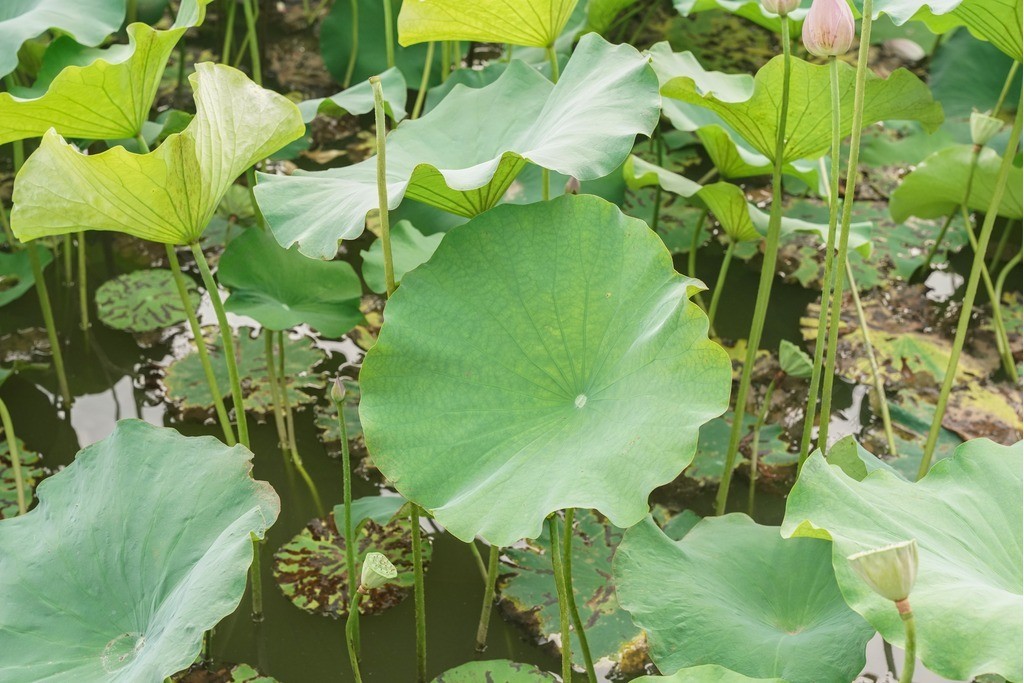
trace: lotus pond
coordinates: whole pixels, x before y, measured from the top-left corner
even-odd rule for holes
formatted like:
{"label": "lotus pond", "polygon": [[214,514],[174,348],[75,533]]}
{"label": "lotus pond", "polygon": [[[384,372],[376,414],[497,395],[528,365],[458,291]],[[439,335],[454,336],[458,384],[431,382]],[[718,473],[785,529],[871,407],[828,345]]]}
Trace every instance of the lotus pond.
{"label": "lotus pond", "polygon": [[6,0],[0,15],[0,682],[498,682],[834,683],[1024,680],[1022,370],[1021,0],[203,0]]}

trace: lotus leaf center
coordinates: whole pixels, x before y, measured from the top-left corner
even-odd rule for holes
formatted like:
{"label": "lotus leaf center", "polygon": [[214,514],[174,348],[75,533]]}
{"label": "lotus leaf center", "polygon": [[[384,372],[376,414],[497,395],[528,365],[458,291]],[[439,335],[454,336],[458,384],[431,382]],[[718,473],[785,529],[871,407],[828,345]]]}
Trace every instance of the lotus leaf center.
{"label": "lotus leaf center", "polygon": [[109,642],[105,647],[102,656],[102,662],[104,669],[108,672],[115,672],[132,662],[142,650],[146,643],[145,637],[139,633],[123,633]]}
{"label": "lotus leaf center", "polygon": [[585,394],[581,394],[576,397],[575,402],[575,406],[580,409],[581,409],[586,405],[588,398]]}

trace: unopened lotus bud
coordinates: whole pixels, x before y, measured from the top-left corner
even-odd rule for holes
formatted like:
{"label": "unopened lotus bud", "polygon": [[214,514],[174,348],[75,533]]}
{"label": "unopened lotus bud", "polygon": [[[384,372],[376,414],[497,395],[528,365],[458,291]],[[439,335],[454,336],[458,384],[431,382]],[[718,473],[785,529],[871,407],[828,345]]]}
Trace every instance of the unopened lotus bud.
{"label": "unopened lotus bud", "polygon": [[805,48],[812,54],[819,57],[841,56],[850,50],[855,36],[855,20],[851,9],[845,0],[813,0],[811,7],[804,21],[802,32],[802,37]]}
{"label": "unopened lotus bud", "polygon": [[335,378],[335,379],[331,389],[331,399],[336,404],[341,404],[345,398],[346,390],[340,377]]}
{"label": "unopened lotus bud", "polygon": [[847,558],[855,572],[878,594],[887,599],[897,603],[903,602],[908,599],[916,578],[918,563],[918,551],[916,541],[910,540],[855,554]]}
{"label": "unopened lotus bud", "polygon": [[565,185],[565,194],[578,195],[581,188],[581,184],[579,180],[575,177],[571,176],[568,180]]}
{"label": "unopened lotus bud", "polygon": [[383,586],[397,578],[397,570],[390,560],[384,555],[378,552],[370,552],[365,557],[362,564],[359,590],[364,593]]}
{"label": "unopened lotus bud", "polygon": [[985,113],[975,111],[971,113],[970,122],[970,128],[972,141],[975,145],[982,146],[986,145],[993,137],[998,134],[1004,125],[1001,120]]}
{"label": "unopened lotus bud", "polygon": [[795,9],[799,7],[800,0],[761,0],[761,4],[766,12],[780,16],[786,16]]}

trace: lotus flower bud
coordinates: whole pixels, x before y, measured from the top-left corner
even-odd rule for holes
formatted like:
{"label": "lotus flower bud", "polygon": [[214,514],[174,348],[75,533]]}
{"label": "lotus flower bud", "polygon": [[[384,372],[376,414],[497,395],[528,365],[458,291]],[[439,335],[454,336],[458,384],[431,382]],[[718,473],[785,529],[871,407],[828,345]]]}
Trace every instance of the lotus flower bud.
{"label": "lotus flower bud", "polygon": [[362,565],[359,591],[363,593],[383,586],[397,578],[397,569],[386,556],[378,552],[369,552],[364,559]]}
{"label": "lotus flower bud", "polygon": [[785,16],[800,6],[800,0],[761,0],[761,5],[767,13],[781,16]]}
{"label": "lotus flower bud", "polygon": [[907,600],[912,589],[917,575],[918,553],[916,541],[910,540],[855,554],[847,558],[855,572],[877,593],[883,597],[897,603],[901,603]]}
{"label": "lotus flower bud", "polygon": [[971,113],[970,122],[970,128],[972,141],[975,145],[982,146],[986,145],[1002,128],[1004,124],[1001,120],[985,113],[975,111]]}
{"label": "lotus flower bud", "polygon": [[581,184],[579,180],[574,176],[570,176],[565,185],[565,194],[578,195],[581,188]]}
{"label": "lotus flower bud", "polygon": [[851,48],[855,35],[855,20],[851,9],[845,0],[814,0],[804,22],[802,32],[804,46],[812,54],[819,57],[835,56],[845,54]]}
{"label": "lotus flower bud", "polygon": [[336,377],[331,389],[331,399],[336,404],[341,404],[345,398],[346,390],[340,377]]}

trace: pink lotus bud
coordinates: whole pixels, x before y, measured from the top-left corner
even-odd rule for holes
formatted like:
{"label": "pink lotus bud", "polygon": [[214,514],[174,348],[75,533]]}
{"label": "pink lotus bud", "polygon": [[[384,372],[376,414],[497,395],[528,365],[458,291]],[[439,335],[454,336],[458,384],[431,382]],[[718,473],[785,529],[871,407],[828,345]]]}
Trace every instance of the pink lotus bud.
{"label": "pink lotus bud", "polygon": [[851,48],[855,35],[855,20],[851,9],[845,0],[814,0],[804,22],[802,32],[804,46],[812,54],[819,57],[839,56],[846,53]]}
{"label": "pink lotus bud", "polygon": [[761,0],[761,4],[766,12],[780,16],[785,16],[800,6],[800,0]]}

